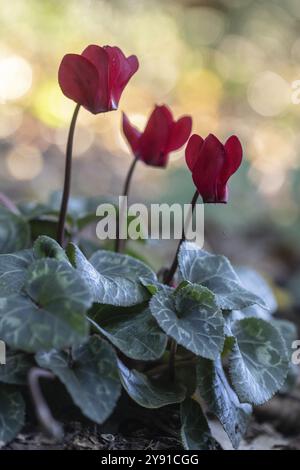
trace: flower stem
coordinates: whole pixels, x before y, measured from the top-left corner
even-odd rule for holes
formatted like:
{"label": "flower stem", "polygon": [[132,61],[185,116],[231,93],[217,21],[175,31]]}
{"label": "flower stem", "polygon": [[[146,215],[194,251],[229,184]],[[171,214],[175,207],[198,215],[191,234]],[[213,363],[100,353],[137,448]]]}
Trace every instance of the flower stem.
{"label": "flower stem", "polygon": [[65,224],[67,212],[70,193],[71,180],[72,166],[72,158],[73,144],[74,134],[77,118],[79,111],[81,105],[77,104],[74,111],[70,125],[68,137],[66,150],[66,154],[65,171],[63,192],[61,205],[58,224],[57,237],[57,242],[62,246],[64,242],[64,236]]}
{"label": "flower stem", "polygon": [[1,191],[0,193],[0,205],[4,206],[5,207],[11,212],[15,213],[16,214],[20,214],[20,212],[18,208],[13,202],[13,201],[4,194]]}
{"label": "flower stem", "polygon": [[[183,229],[182,236],[177,248],[173,262],[166,276],[165,280],[165,284],[170,285],[173,279],[173,278],[178,266],[178,256],[181,245],[185,240],[185,232],[183,227]],[[199,194],[197,190],[196,191],[192,199],[191,203],[191,213],[188,215],[191,217],[193,213]],[[187,226],[189,222],[190,221],[185,221],[185,226]]]}
{"label": "flower stem", "polygon": [[[131,182],[133,173],[138,160],[136,156],[132,162],[127,174],[122,194],[123,198],[128,196]],[[118,217],[116,233],[115,252],[123,252],[125,247],[125,240],[121,240],[120,237],[120,226],[119,219]],[[123,207],[122,209],[121,207],[120,210],[121,220],[123,220],[124,216],[125,216]]]}
{"label": "flower stem", "polygon": [[[165,280],[165,284],[170,285],[172,281],[178,266],[178,256],[181,245],[185,240],[185,227],[190,223],[190,219],[192,216],[199,194],[197,189],[192,199],[191,203],[191,211],[188,215],[188,219],[185,221],[182,233],[182,236],[177,248],[173,262],[170,269],[167,273]],[[172,382],[175,378],[175,357],[177,349],[177,344],[175,340],[171,338],[170,347],[169,364],[168,362],[169,377]]]}
{"label": "flower stem", "polygon": [[50,436],[55,438],[57,440],[61,440],[63,436],[63,430],[61,425],[54,419],[48,406],[42,394],[41,387],[40,389],[39,381],[41,378],[53,380],[55,379],[55,375],[49,371],[38,367],[34,367],[30,369],[28,376],[28,383],[38,420],[42,426],[47,432]]}

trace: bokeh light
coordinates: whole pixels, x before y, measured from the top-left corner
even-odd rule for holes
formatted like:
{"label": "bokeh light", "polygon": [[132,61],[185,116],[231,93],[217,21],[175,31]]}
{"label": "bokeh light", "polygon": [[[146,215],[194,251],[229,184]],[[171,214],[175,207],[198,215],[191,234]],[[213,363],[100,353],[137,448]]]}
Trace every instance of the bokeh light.
{"label": "bokeh light", "polygon": [[28,92],[31,87],[32,81],[32,70],[30,64],[23,58],[17,55],[14,55],[6,57],[0,57],[0,101],[4,103],[11,100],[16,100],[24,96]]}

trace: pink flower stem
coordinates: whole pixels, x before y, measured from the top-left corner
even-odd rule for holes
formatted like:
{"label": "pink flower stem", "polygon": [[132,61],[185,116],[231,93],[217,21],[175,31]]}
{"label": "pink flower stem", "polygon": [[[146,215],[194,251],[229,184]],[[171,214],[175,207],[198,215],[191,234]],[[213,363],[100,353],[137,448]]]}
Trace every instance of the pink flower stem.
{"label": "pink flower stem", "polygon": [[67,143],[66,152],[65,172],[64,181],[63,193],[60,211],[58,224],[57,237],[57,241],[62,247],[64,243],[64,236],[66,216],[67,216],[68,204],[70,193],[71,182],[72,166],[72,162],[73,142],[75,129],[77,118],[79,111],[81,105],[77,104],[74,111],[70,125]]}
{"label": "pink flower stem", "polygon": [[5,207],[10,211],[16,214],[20,214],[20,212],[18,208],[13,202],[10,198],[7,197],[4,193],[0,192],[0,204]]}
{"label": "pink flower stem", "polygon": [[[185,233],[183,228],[182,237],[177,248],[173,262],[168,272],[167,273],[165,280],[164,279],[165,284],[170,285],[172,281],[178,266],[178,256],[181,245],[185,240]],[[191,208],[192,210],[190,216],[192,216],[199,194],[197,190],[196,191],[192,199],[191,203]],[[185,226],[187,226],[189,222],[190,221],[185,221]]]}
{"label": "pink flower stem", "polygon": [[[136,165],[138,161],[138,157],[135,157],[131,164],[131,165],[127,174],[123,189],[122,196],[128,196],[131,182],[133,173]],[[120,228],[119,219],[118,217],[117,224],[116,233],[115,252],[123,252],[125,248],[126,240],[121,240],[120,237]],[[121,213],[121,219],[122,221],[126,214],[122,213]],[[122,212],[124,212],[124,210],[121,209]]]}
{"label": "pink flower stem", "polygon": [[[182,232],[182,236],[177,248],[173,262],[170,269],[167,273],[165,280],[164,279],[165,284],[169,285],[171,284],[176,271],[178,266],[178,256],[181,245],[185,240],[185,227],[187,227],[191,220],[186,220]],[[175,340],[171,338],[170,340],[169,359],[168,365],[169,375],[170,380],[174,382],[175,376],[175,359],[177,348],[177,344]],[[188,217],[192,217],[193,211],[195,207],[197,200],[199,196],[198,190],[196,190],[192,199],[191,203],[191,212]]]}

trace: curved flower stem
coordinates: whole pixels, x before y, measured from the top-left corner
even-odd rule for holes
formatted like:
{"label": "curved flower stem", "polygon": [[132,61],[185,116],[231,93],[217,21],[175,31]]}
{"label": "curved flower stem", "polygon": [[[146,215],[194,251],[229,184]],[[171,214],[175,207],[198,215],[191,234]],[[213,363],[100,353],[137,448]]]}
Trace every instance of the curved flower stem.
{"label": "curved flower stem", "polygon": [[[189,225],[197,200],[199,196],[198,190],[196,190],[192,199],[191,203],[191,211],[189,215],[187,220],[185,221],[182,233],[182,236],[177,248],[173,262],[170,269],[167,273],[165,280],[165,284],[170,285],[172,281],[178,266],[178,256],[181,245],[185,240],[185,228]],[[177,344],[175,340],[171,338],[170,346],[169,365],[168,363],[169,374],[170,380],[174,381],[175,375],[175,357],[177,349]]]}
{"label": "curved flower stem", "polygon": [[4,193],[0,192],[0,204],[7,208],[10,211],[16,214],[20,214],[20,212],[18,208],[13,202],[10,198],[7,197]]}
{"label": "curved flower stem", "polygon": [[[119,219],[121,215],[121,219],[122,221],[125,215],[124,212],[124,208],[120,208],[120,212],[119,217],[117,223],[116,233],[115,252],[120,252],[124,251],[125,245],[125,240],[121,240],[120,237],[120,226]],[[138,161],[139,160],[136,156],[132,162],[126,177],[122,194],[123,197],[128,196],[132,177],[135,167]]]}
{"label": "curved flower stem", "polygon": [[[170,285],[173,279],[173,278],[178,266],[178,256],[181,245],[185,240],[185,232],[183,227],[182,237],[178,245],[173,262],[166,276],[165,280],[165,284]],[[188,217],[192,217],[192,216],[199,194],[197,190],[196,191],[192,199],[191,203],[191,212]],[[190,220],[186,220],[188,221],[185,221],[185,226],[189,225]]]}
{"label": "curved flower stem", "polygon": [[41,389],[39,383],[39,379],[43,378],[53,380],[55,379],[55,375],[52,373],[44,369],[36,367],[30,369],[28,376],[28,382],[32,398],[35,408],[38,420],[47,433],[56,439],[61,440],[63,436],[63,432],[62,427],[59,422],[54,419],[48,406],[42,394]]}
{"label": "curved flower stem", "polygon": [[72,164],[72,160],[73,142],[74,134],[77,118],[79,111],[81,105],[77,104],[74,111],[70,125],[67,143],[66,152],[66,156],[65,171],[63,192],[61,205],[58,224],[57,237],[57,242],[62,246],[64,242],[64,236],[65,222],[67,213],[71,182]]}

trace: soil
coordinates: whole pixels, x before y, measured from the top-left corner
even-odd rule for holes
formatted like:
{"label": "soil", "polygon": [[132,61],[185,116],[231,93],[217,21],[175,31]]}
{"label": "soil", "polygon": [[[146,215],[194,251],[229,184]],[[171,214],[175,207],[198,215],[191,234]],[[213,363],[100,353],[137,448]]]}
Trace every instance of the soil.
{"label": "soil", "polygon": [[[158,420],[151,428],[136,421],[128,421],[121,431],[110,433],[99,426],[85,423],[78,421],[74,421],[65,425],[65,435],[63,441],[58,443],[52,440],[35,427],[27,427],[20,433],[14,441],[4,447],[5,450],[149,450],[178,450],[182,449],[179,438],[172,426],[168,427],[163,422]],[[240,450],[300,450],[300,387],[298,387],[290,394],[277,396],[267,404],[254,410],[254,415],[245,437],[240,444]],[[215,420],[210,420],[210,426],[213,434],[224,450],[233,450],[230,442],[220,424]]]}

